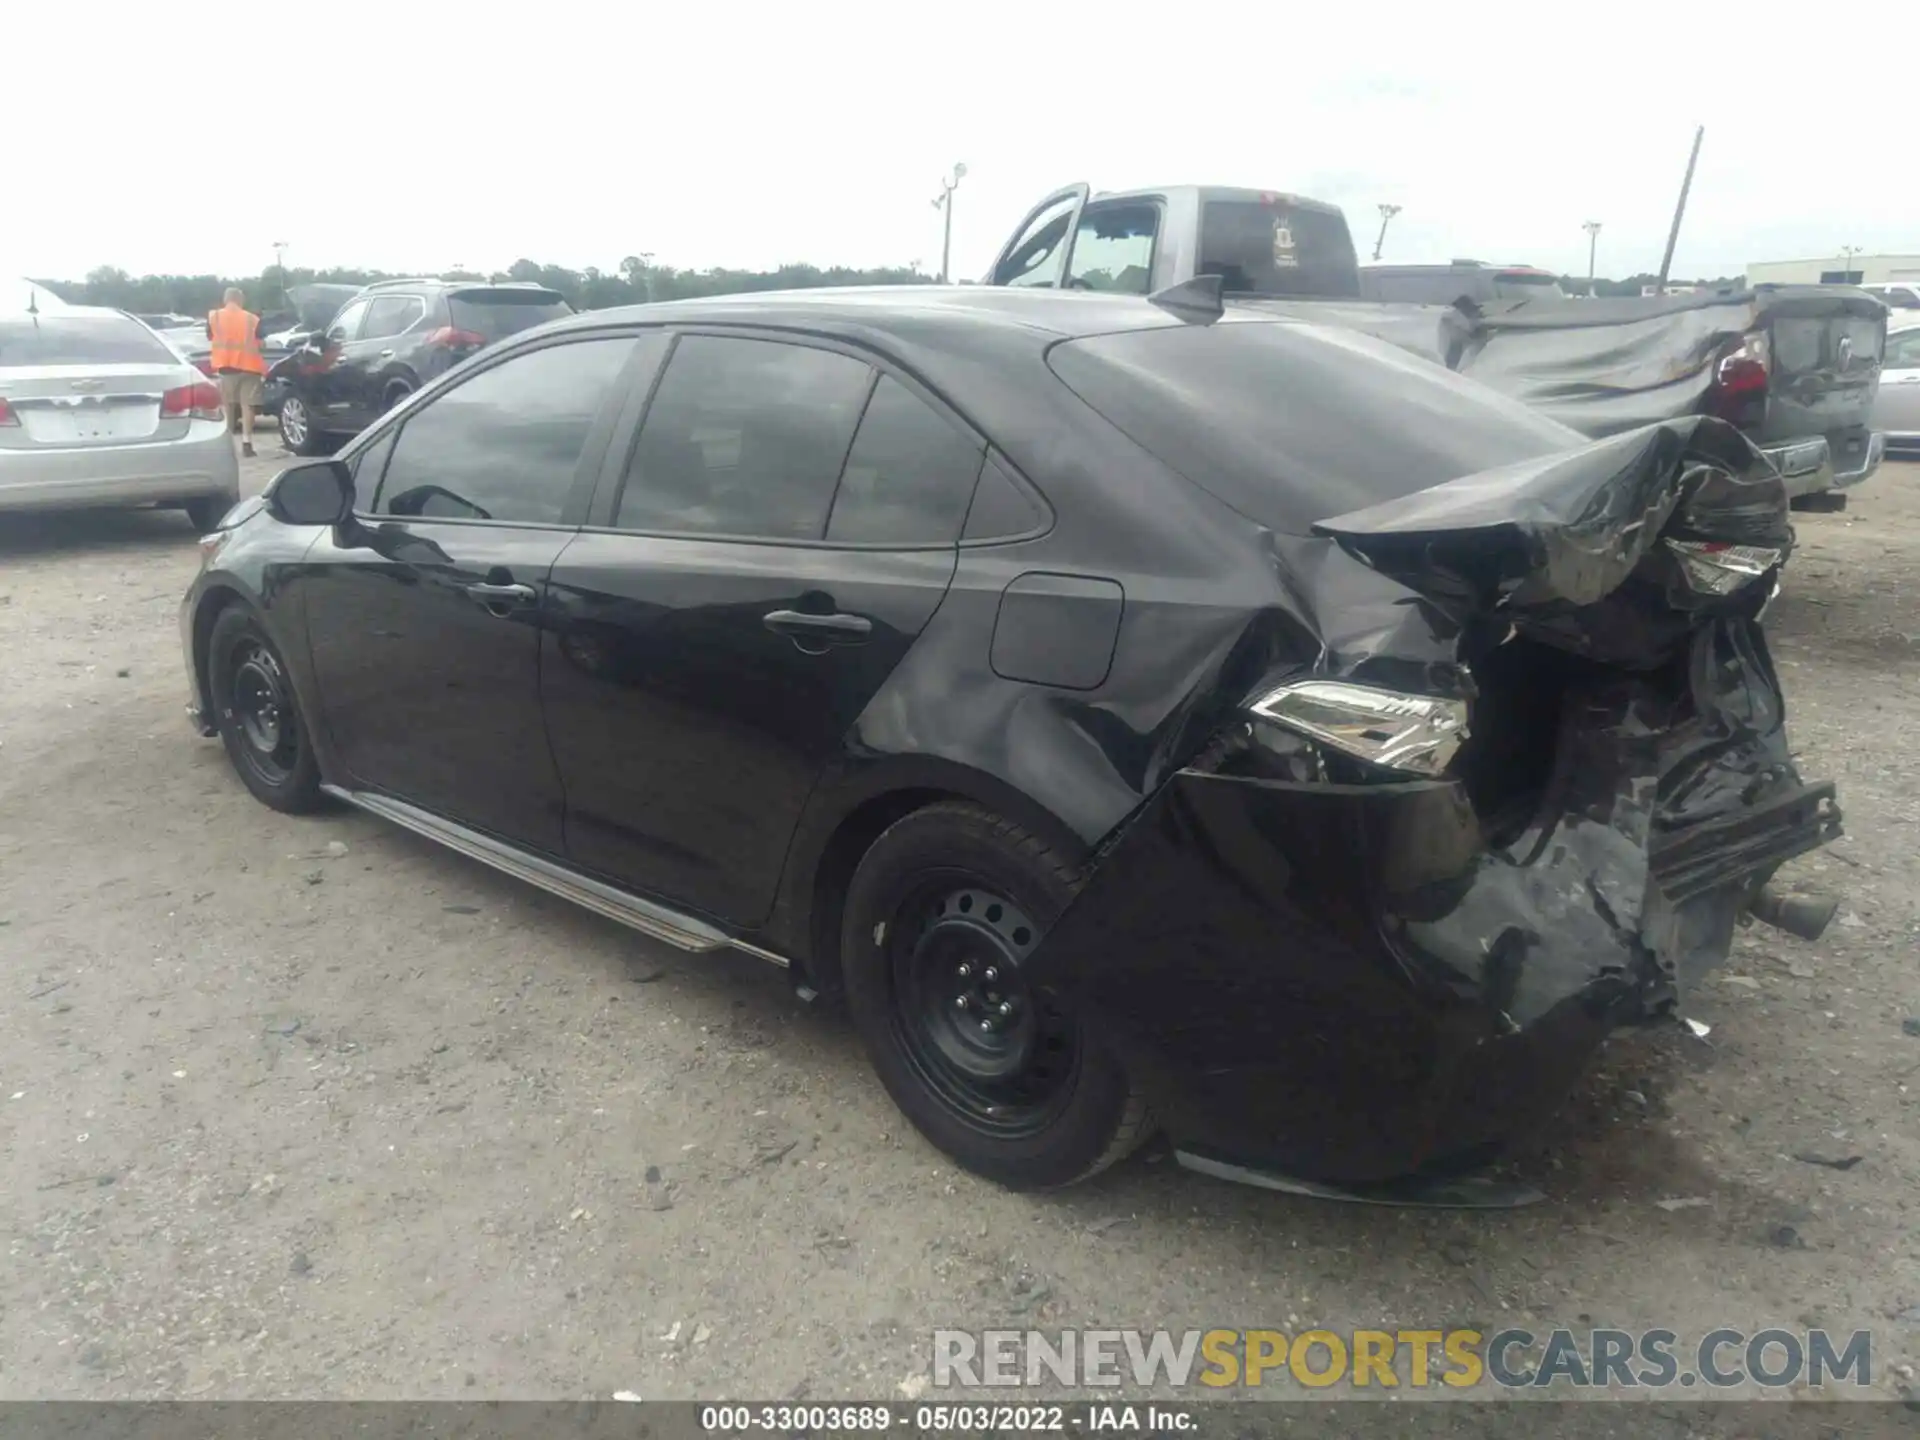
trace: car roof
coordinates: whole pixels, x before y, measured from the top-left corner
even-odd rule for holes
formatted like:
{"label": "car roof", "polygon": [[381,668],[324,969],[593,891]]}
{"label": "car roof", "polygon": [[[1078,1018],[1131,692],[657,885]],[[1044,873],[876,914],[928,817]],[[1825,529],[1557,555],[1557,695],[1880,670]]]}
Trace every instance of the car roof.
{"label": "car roof", "polygon": [[[937,325],[1068,338],[1181,324],[1181,320],[1138,296],[1038,288],[926,284],[750,292],[590,311],[550,323],[545,330],[589,327],[610,322],[689,323],[708,321],[732,325],[763,325],[775,328],[868,328],[882,332],[894,324]],[[1228,310],[1228,322],[1272,321],[1277,317]]]}
{"label": "car roof", "polygon": [[1283,203],[1294,209],[1306,209],[1339,215],[1344,213],[1338,205],[1295,193],[1256,187],[1186,184],[1182,185],[1137,187],[1116,191],[1100,191],[1090,194],[1089,201],[1106,201],[1158,198],[1177,194],[1197,196],[1200,201],[1214,201],[1264,203]]}

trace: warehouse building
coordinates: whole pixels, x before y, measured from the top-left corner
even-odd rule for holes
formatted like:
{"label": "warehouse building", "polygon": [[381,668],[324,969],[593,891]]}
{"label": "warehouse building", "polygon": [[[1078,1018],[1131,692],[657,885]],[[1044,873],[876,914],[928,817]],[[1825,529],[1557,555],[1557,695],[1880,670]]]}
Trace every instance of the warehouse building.
{"label": "warehouse building", "polygon": [[1745,274],[1748,284],[1870,284],[1900,281],[1920,281],[1920,254],[1876,254],[1855,253],[1800,260],[1759,262],[1748,263]]}

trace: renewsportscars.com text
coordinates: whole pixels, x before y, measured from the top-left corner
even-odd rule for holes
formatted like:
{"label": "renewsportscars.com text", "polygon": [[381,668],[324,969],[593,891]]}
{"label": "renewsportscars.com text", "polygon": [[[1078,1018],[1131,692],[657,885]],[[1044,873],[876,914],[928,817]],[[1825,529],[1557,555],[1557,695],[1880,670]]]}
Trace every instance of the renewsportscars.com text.
{"label": "renewsportscars.com text", "polygon": [[1202,1391],[1262,1387],[1408,1389],[1485,1387],[1600,1390],[1689,1389],[1699,1393],[1751,1384],[1769,1388],[1803,1385],[1840,1394],[1872,1385],[1872,1338],[1869,1332],[1716,1329],[1689,1341],[1670,1330],[1575,1329],[1482,1331],[1435,1328],[1383,1330],[1188,1330],[934,1331],[933,1387],[1203,1387]]}

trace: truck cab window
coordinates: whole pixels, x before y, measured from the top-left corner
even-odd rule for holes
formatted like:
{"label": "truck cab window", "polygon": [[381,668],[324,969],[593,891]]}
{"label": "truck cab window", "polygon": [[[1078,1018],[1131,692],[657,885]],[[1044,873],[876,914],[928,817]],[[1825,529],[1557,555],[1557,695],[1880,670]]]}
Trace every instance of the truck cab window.
{"label": "truck cab window", "polygon": [[993,278],[994,284],[1029,287],[1054,287],[1060,283],[1064,257],[1064,241],[1070,216],[1077,202],[1076,197],[1066,196],[1036,217],[996,269]]}
{"label": "truck cab window", "polygon": [[1068,287],[1116,293],[1144,295],[1150,292],[1151,264],[1160,221],[1160,207],[1148,201],[1090,206],[1083,211],[1069,261]]}

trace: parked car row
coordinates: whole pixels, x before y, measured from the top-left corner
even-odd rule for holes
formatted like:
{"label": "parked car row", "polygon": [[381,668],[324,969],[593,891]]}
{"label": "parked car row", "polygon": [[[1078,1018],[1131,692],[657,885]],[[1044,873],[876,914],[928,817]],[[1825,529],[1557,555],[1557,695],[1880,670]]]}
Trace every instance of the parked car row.
{"label": "parked car row", "polygon": [[[888,1092],[935,1146],[1010,1186],[1060,1185],[1097,1171],[1164,1127],[1188,1166],[1283,1188],[1427,1198],[1543,1121],[1613,1027],[1673,1013],[1727,949],[1778,865],[1838,834],[1833,788],[1797,774],[1759,621],[1791,544],[1785,484],[1729,423],[1687,415],[1595,441],[1487,387],[1363,334],[1257,310],[1056,289],[911,288],[756,295],[596,312],[510,335],[458,370],[443,328],[512,327],[544,306],[527,291],[391,286],[358,296],[329,335],[327,419],[367,427],[334,458],[290,467],[207,538],[180,619],[193,713],[257,799],[289,813],[343,800],[690,952],[732,947],[787,966],[802,993],[841,992]],[[420,391],[376,415],[397,374]]]}

